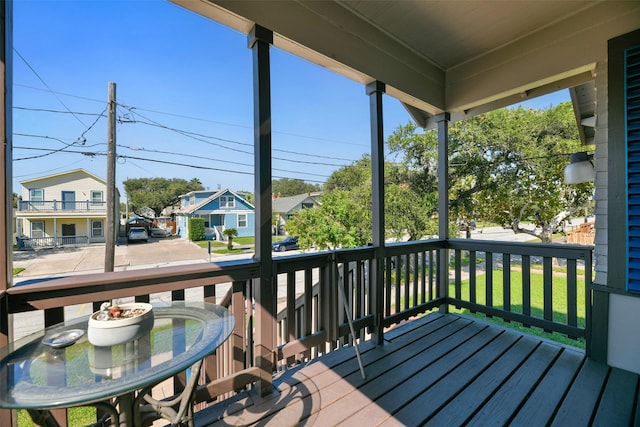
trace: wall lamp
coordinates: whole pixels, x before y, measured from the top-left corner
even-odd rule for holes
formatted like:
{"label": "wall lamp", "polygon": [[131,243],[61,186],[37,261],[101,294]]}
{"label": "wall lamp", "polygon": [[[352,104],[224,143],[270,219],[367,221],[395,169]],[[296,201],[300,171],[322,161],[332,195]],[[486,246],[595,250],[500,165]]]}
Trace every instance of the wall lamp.
{"label": "wall lamp", "polygon": [[566,184],[576,184],[586,182],[593,182],[595,179],[595,169],[592,161],[594,156],[593,154],[589,154],[585,152],[578,152],[570,155],[570,164],[565,168],[564,175]]}

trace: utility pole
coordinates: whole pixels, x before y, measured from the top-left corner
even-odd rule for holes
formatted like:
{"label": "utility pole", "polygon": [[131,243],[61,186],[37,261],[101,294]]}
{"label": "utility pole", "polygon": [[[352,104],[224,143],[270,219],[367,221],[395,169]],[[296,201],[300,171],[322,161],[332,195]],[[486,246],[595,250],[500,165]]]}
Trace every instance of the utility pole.
{"label": "utility pole", "polygon": [[114,259],[116,235],[116,194],[115,177],[116,155],[116,86],[114,82],[109,82],[108,91],[108,134],[107,165],[106,214],[106,234],[105,263],[104,272],[110,272],[114,271]]}

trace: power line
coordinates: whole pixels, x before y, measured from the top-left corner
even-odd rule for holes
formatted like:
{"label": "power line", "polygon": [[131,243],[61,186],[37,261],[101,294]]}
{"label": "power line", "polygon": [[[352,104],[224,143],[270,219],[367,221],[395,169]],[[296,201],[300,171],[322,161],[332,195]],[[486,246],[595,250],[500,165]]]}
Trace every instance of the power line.
{"label": "power line", "polygon": [[[173,155],[199,159],[208,160],[229,164],[233,164],[241,166],[251,167],[255,166],[252,164],[244,163],[227,160],[215,159],[217,158],[204,157],[200,155],[195,155],[175,152],[171,152],[162,150],[154,150],[130,146],[118,145],[118,147],[122,148],[126,148],[135,151],[143,151],[153,153]],[[310,175],[321,177],[329,177],[325,174],[318,174],[310,173],[306,171],[296,171],[274,168],[271,169],[274,171],[287,172],[294,173]]]}
{"label": "power line", "polygon": [[[247,172],[228,169],[224,169],[183,163],[167,161],[155,159],[142,158],[142,157],[118,154],[117,159],[131,159],[158,163],[198,169],[209,170],[246,175],[253,175],[253,172]],[[53,151],[50,154],[58,153],[79,154],[90,157],[103,156],[107,156],[106,152],[75,151],[67,150],[54,150],[46,148],[27,147],[15,146],[16,149],[34,150],[45,151]],[[312,173],[286,170],[279,170],[282,172],[287,172],[295,174],[301,174],[318,176],[322,177],[327,175],[310,174]],[[43,157],[44,155],[40,156],[35,156],[27,158],[14,159],[14,161],[23,160],[27,160],[32,158]],[[304,181],[319,183],[324,183],[324,181],[304,179]],[[273,178],[281,179],[286,178],[291,179],[290,177],[273,175]]]}
{"label": "power line", "polygon": [[44,112],[64,114],[82,115],[89,116],[98,116],[101,114],[83,112],[71,111],[56,110],[52,109],[36,108],[32,108],[17,106],[13,106],[13,109],[19,110],[39,112]]}
{"label": "power line", "polygon": [[[200,138],[212,139],[248,147],[253,147],[252,144],[198,133],[179,129],[167,126],[149,119],[132,111],[128,110],[120,116],[126,119],[120,118],[117,121],[122,124],[134,124],[138,123],[156,127],[175,132],[201,141],[216,146],[249,155],[253,155],[252,151],[236,150],[222,145],[201,140]],[[288,150],[278,149],[274,149],[271,151],[296,155],[334,160],[353,162],[353,159],[342,158],[317,154],[310,154]],[[96,116],[96,113],[85,113],[46,109],[19,107],[13,107],[22,110],[54,113],[67,114],[78,114]],[[151,120],[150,122],[135,119],[130,117],[129,112],[142,117],[146,120]],[[330,166],[345,166],[342,164],[321,163],[315,162],[308,162],[311,164],[320,164]],[[284,158],[274,157],[273,159],[294,162],[300,162],[302,161]],[[83,134],[80,139],[84,138],[84,134],[94,126],[96,122],[94,122]],[[104,117],[104,112],[97,114],[98,118]]]}
{"label": "power line", "polygon": [[57,95],[37,72],[26,59],[22,56],[18,50],[14,46],[13,50],[22,60],[26,65],[34,74],[47,89],[60,103],[67,111],[71,113],[77,121],[86,127],[86,125],[75,115],[71,111],[67,106]]}
{"label": "power line", "polygon": [[[218,124],[226,126],[252,130],[253,126],[242,125],[209,119],[202,118],[181,114],[161,111],[152,109],[128,106],[128,105],[122,103],[118,103],[119,106],[128,109],[135,109],[139,111],[143,111],[180,118],[196,121]],[[325,138],[288,132],[273,130],[272,133],[313,140],[322,141],[345,145],[368,148],[368,144],[364,144],[338,140],[329,138]],[[46,90],[28,85],[15,83],[14,86],[40,91],[48,92],[59,95],[79,99],[100,103],[104,103],[104,100],[87,97],[61,92]]]}
{"label": "power line", "polygon": [[[128,109],[132,109],[170,116],[197,121],[212,123],[233,127],[236,127],[250,130],[254,127],[207,119],[201,118],[156,110],[129,106],[120,103],[121,106]],[[280,134],[302,138],[323,141],[355,146],[368,147],[368,144],[359,144],[350,142],[318,137],[303,135],[280,131],[271,131],[275,134]]]}
{"label": "power line", "polygon": [[[244,143],[232,140],[199,134],[167,126],[154,121],[153,120],[132,111],[135,114],[151,122],[152,123],[138,120],[133,121],[132,123],[140,123],[159,127],[208,144],[229,150],[235,152],[250,155],[255,154],[251,151],[247,151],[233,148],[220,144],[205,140],[204,138],[217,140],[245,146],[253,146],[250,144]],[[345,166],[344,164],[340,164],[317,162],[305,161],[297,159],[290,159],[272,156],[273,160],[278,160],[296,163],[301,163],[337,167]],[[314,155],[305,155],[308,156],[319,157]],[[122,123],[130,123],[128,122],[120,121]]]}

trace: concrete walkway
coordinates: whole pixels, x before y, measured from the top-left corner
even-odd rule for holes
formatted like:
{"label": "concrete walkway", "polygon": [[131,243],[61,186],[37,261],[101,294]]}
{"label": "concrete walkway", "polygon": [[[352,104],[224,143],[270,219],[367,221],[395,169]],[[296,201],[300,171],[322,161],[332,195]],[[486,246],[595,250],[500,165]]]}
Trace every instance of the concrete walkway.
{"label": "concrete walkway", "polygon": [[[102,243],[83,247],[33,250],[35,251],[14,251],[13,268],[25,268],[14,279],[14,283],[29,279],[104,272],[106,246]],[[115,248],[114,263],[114,270],[119,271],[144,268],[149,268],[190,263],[209,262],[209,251],[189,241],[176,237],[169,238],[153,238],[146,242],[126,244],[126,240],[121,240]]]}

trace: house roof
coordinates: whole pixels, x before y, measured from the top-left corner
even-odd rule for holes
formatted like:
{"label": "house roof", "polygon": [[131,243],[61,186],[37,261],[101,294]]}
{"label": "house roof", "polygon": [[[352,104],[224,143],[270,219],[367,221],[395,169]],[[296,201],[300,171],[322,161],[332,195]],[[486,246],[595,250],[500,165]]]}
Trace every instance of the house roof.
{"label": "house roof", "polygon": [[[463,0],[454,1],[332,0],[318,2],[302,1],[283,1],[171,0],[185,7],[248,34],[256,24],[273,31],[273,45],[364,84],[377,81],[385,84],[386,93],[400,100],[418,124],[426,128],[435,127],[435,116],[448,111],[454,121],[563,89],[579,86],[594,81],[597,62],[606,57],[606,45],[603,41],[636,29],[640,18],[640,2],[591,0],[544,2],[533,0],[511,1],[485,1]],[[594,86],[586,85],[579,90],[585,102],[575,108],[580,110],[595,100]],[[577,115],[582,118],[586,113],[578,111]]]}
{"label": "house roof", "polygon": [[51,178],[62,177],[66,175],[69,175],[81,173],[93,178],[98,181],[106,185],[106,181],[103,179],[81,168],[73,170],[36,178],[31,179],[27,180],[21,181],[21,185],[23,185],[34,182],[51,179]]}
{"label": "house roof", "polygon": [[316,203],[316,200],[308,194],[303,194],[292,196],[278,198],[272,199],[272,211],[280,213],[286,213],[291,211],[303,202],[309,198],[313,203]]}
{"label": "house roof", "polygon": [[[188,214],[193,213],[201,209],[209,203],[214,200],[225,194],[230,193],[238,199],[242,200],[253,209],[255,209],[255,206],[249,202],[240,195],[228,189],[224,189],[218,191],[201,202],[197,204],[192,206],[188,206],[184,207],[176,212]],[[194,195],[200,191],[192,191],[180,197],[184,197],[187,195]]]}

